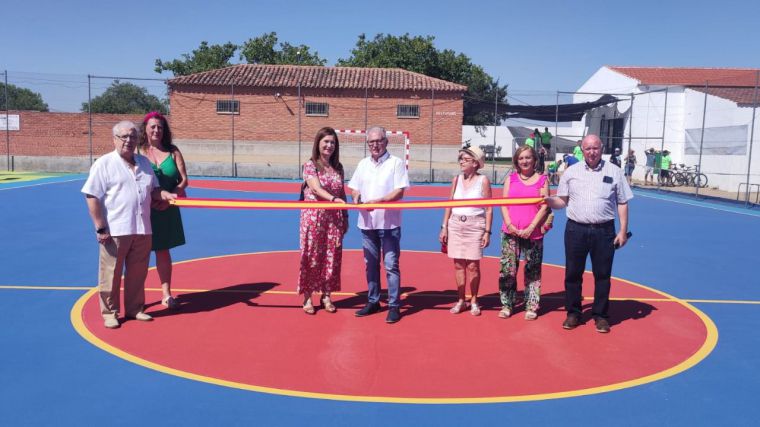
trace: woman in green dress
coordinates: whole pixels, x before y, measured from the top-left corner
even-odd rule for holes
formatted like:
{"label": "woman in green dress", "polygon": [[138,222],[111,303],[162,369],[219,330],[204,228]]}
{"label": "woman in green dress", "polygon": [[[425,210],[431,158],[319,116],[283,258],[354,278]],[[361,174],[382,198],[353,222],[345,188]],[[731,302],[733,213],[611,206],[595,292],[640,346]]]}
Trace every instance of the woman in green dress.
{"label": "woman in green dress", "polygon": [[[185,197],[185,190],[189,183],[183,157],[180,151],[172,142],[171,132],[166,118],[158,112],[151,112],[146,115],[141,126],[141,141],[140,150],[150,161],[162,189],[175,193],[180,197]],[[156,266],[162,288],[162,295],[161,304],[168,308],[175,309],[179,306],[171,293],[172,260],[169,249],[185,244],[185,239],[180,211],[177,206],[170,206],[165,202],[152,204],[151,214],[152,230],[152,248],[156,256]]]}

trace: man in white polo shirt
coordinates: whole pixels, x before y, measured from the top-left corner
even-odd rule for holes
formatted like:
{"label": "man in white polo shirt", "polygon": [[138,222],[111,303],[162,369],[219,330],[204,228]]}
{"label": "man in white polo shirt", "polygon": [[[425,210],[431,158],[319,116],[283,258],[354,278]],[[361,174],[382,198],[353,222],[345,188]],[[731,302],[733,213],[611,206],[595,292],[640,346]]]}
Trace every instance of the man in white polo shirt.
{"label": "man in white polo shirt", "polygon": [[[389,310],[386,319],[386,323],[394,323],[400,320],[400,272],[399,267],[401,227],[401,210],[374,209],[376,210],[359,210],[358,226],[361,230],[368,289],[368,302],[365,307],[355,313],[358,318],[380,311],[380,265],[381,251],[387,278]],[[367,131],[367,140],[370,156],[360,161],[348,185],[351,190],[354,203],[378,203],[398,201],[403,197],[405,189],[409,187],[408,174],[403,161],[387,152],[388,141],[385,129],[381,127],[373,127]]]}
{"label": "man in white polo shirt", "polygon": [[[595,285],[592,313],[597,332],[606,333],[610,331],[608,313],[611,273],[615,249],[625,245],[628,238],[628,201],[634,197],[620,167],[601,160],[602,144],[598,135],[587,135],[581,142],[584,160],[566,169],[560,180],[556,196],[547,198],[547,204],[553,209],[567,208],[568,219],[564,237],[566,262],[565,279],[565,302],[567,317],[563,324],[564,329],[573,329],[580,324],[582,295],[582,276],[585,269],[586,259],[590,253]],[[615,233],[615,214],[619,217],[620,229]]]}
{"label": "man in white polo shirt", "polygon": [[136,127],[133,122],[123,121],[113,126],[113,141],[115,150],[99,158],[92,166],[88,178],[81,191],[85,194],[89,213],[93,221],[99,246],[99,301],[105,327],[114,329],[120,326],[119,321],[121,276],[124,271],[124,301],[126,317],[148,322],[153,318],[144,312],[144,287],[151,247],[151,228],[150,213],[151,201],[166,201],[177,198],[175,194],[161,190],[148,158],[134,153],[139,139]]}

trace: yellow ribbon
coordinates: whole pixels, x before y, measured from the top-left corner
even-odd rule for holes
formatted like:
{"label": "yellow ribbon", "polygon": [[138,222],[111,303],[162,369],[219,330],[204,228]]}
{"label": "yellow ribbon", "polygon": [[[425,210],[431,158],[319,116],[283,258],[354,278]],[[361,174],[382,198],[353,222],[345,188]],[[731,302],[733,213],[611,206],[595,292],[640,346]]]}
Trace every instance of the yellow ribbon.
{"label": "yellow ribbon", "polygon": [[361,210],[386,209],[423,209],[465,207],[489,207],[513,205],[529,205],[542,203],[543,199],[539,197],[531,198],[506,198],[470,199],[431,201],[411,201],[357,204],[344,204],[326,201],[313,202],[299,201],[240,200],[230,199],[215,199],[181,198],[170,201],[170,204],[182,207],[207,208],[261,209],[323,209],[338,210],[342,209]]}

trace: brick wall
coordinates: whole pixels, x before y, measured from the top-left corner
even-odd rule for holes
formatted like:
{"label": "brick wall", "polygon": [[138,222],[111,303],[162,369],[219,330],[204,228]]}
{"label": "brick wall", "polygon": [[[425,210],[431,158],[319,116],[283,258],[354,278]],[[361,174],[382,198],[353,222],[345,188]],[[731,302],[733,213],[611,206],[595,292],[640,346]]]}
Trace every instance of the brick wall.
{"label": "brick wall", "polygon": [[[430,92],[398,91],[368,91],[365,96],[365,90],[311,90],[302,91],[303,102],[327,103],[329,107],[328,117],[310,117],[302,110],[300,128],[302,141],[309,141],[320,127],[329,126],[339,129],[363,129],[367,126],[380,125],[389,130],[402,130],[410,132],[413,144],[430,144],[432,131],[432,142],[437,145],[460,145],[463,105],[461,94],[437,93],[433,103]],[[217,87],[180,87],[174,88],[170,96],[172,116],[172,131],[175,139],[194,140],[230,140],[234,129],[234,139],[252,141],[278,141],[289,142],[298,140],[299,122],[298,94],[294,88],[275,89],[263,88],[255,90],[236,88],[234,97],[240,104],[240,113],[233,116],[216,112],[216,101],[233,99],[229,89],[221,90]],[[396,113],[398,104],[419,105],[419,118],[397,118]]]}
{"label": "brick wall", "polygon": [[[387,129],[409,131],[413,146],[429,145],[432,141],[434,145],[459,146],[461,142],[463,101],[460,94],[436,93],[434,104],[428,92],[398,91],[369,91],[359,90],[311,90],[301,93],[305,102],[320,102],[329,104],[328,117],[309,117],[302,111],[300,130],[302,141],[311,141],[317,130],[325,125],[339,129],[363,129],[368,125],[380,125]],[[88,136],[89,118],[87,113],[61,113],[22,111],[9,111],[11,115],[19,114],[20,131],[10,131],[10,154],[16,156],[90,156],[90,145]],[[234,116],[234,140],[239,141],[271,141],[298,142],[298,99],[295,89],[260,89],[255,91],[238,91],[234,98],[240,101],[240,114]],[[172,114],[169,120],[174,138],[181,140],[217,140],[228,141],[232,139],[232,115],[216,114],[216,100],[231,99],[230,92],[208,87],[195,92],[180,88],[174,90],[171,95]],[[131,120],[139,124],[143,115],[93,114],[92,154],[96,157],[113,150],[111,131],[113,125],[122,120]],[[419,105],[420,118],[397,118],[397,104]],[[6,155],[5,131],[0,131],[0,154]]]}
{"label": "brick wall", "polygon": [[[10,154],[16,156],[90,156],[90,147],[88,134],[89,126],[89,117],[87,113],[61,113],[22,111],[10,111],[9,115],[19,115],[19,131],[10,131]],[[93,155],[97,157],[114,149],[112,138],[112,126],[122,120],[132,120],[138,125],[142,119],[143,115],[93,114],[92,118],[93,132],[92,142],[93,148]],[[3,129],[0,133],[0,153],[7,154],[6,147],[6,133]]]}

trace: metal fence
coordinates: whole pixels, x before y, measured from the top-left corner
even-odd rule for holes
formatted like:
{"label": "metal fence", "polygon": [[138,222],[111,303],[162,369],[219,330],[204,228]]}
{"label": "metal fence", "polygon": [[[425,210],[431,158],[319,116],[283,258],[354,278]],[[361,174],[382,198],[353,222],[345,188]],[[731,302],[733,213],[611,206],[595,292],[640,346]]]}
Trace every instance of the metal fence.
{"label": "metal fence", "polygon": [[[364,91],[363,106],[354,99],[351,106],[341,105],[340,99],[330,103],[329,116],[307,111],[310,99],[299,87],[287,89],[292,94],[280,93],[266,101],[246,99],[246,88],[231,83],[228,87],[215,89],[220,98],[229,101],[228,108],[245,108],[248,112],[265,103],[287,102],[288,116],[285,125],[262,126],[234,111],[216,114],[209,118],[190,118],[179,121],[169,115],[169,121],[177,144],[188,161],[189,173],[199,175],[299,178],[301,165],[310,157],[314,133],[322,126],[331,126],[337,129],[365,129],[373,125],[385,125],[389,131],[411,132],[410,175],[416,181],[448,181],[458,169],[456,158],[461,139],[440,145],[442,139],[451,137],[452,132],[442,130],[453,118],[445,110],[452,101],[444,94],[420,91],[413,103],[420,106],[416,109],[401,112],[408,116],[418,116],[391,124],[383,119],[400,115],[396,104],[374,99],[369,91]],[[7,98],[0,106],[0,112],[10,125],[0,124],[4,131],[6,141],[1,150],[7,170],[86,171],[94,159],[111,150],[110,126],[124,118],[139,123],[140,114],[96,114],[91,112],[92,101],[117,83],[130,83],[147,94],[167,102],[169,97],[166,79],[91,75],[83,76],[38,74],[6,71],[2,76],[10,85],[42,92],[46,99],[49,92],[55,92],[56,98],[76,99],[55,111],[45,113],[24,111]],[[348,138],[341,146],[341,159],[349,171],[367,154],[364,142]],[[391,138],[388,151],[402,158],[406,157],[404,142]],[[173,101],[189,104],[209,101],[199,96],[185,94],[173,97]],[[205,135],[197,135],[197,126],[190,126],[188,120],[211,120]],[[504,168],[493,161],[495,173]],[[455,119],[461,120],[461,111]]]}
{"label": "metal fence", "polygon": [[[522,144],[532,129],[546,127],[553,134],[551,154],[558,159],[571,148],[574,142],[591,133],[601,135],[606,157],[619,147],[623,162],[627,156],[635,159],[632,175],[633,183],[644,185],[650,182],[660,191],[678,191],[698,197],[715,196],[737,199],[749,206],[760,203],[760,162],[752,161],[760,128],[757,118],[757,107],[760,102],[760,70],[737,71],[729,77],[684,85],[639,86],[624,90],[550,91],[509,89],[508,102],[515,105],[555,104],[559,113],[559,105],[593,101],[605,95],[613,95],[617,101],[587,111],[581,121],[565,123],[550,119],[542,122],[511,119],[500,125],[511,129],[498,139],[493,127],[482,143],[494,146],[488,151],[508,157],[514,147]],[[0,108],[0,130],[6,139],[0,150],[6,170],[85,171],[96,157],[110,150],[110,126],[124,118],[140,121],[141,115],[92,114],[85,106],[117,82],[129,82],[148,94],[165,101],[168,97],[166,80],[128,77],[80,76],[4,71],[2,75],[4,86]],[[191,137],[180,143],[194,175],[298,177],[301,165],[310,154],[312,133],[316,130],[305,113],[303,98],[298,87],[295,97],[301,101],[291,104],[294,117],[289,140],[271,144],[276,135],[253,138],[254,128],[234,114],[224,116],[209,144]],[[412,133],[410,171],[419,181],[446,181],[457,171],[456,146],[441,147],[435,140],[444,132],[439,129],[448,118],[435,113],[441,101],[433,91],[417,100],[421,109],[428,109],[427,120],[418,120],[416,124],[430,130],[423,139]],[[360,111],[351,112],[362,119],[346,123],[331,118],[340,116],[339,106],[330,105],[330,117],[325,117],[324,124],[337,128],[364,129],[378,122],[375,118],[385,114],[396,115],[395,106],[377,105],[368,97]],[[9,85],[41,92],[48,102],[64,106],[48,113],[21,111],[9,94]],[[346,139],[341,154],[347,167],[367,153],[363,142]],[[486,169],[499,184],[511,164],[491,155]],[[232,84],[223,94],[226,99],[240,102],[239,88]],[[404,145],[391,143],[390,152],[404,158]],[[177,135],[186,134],[184,124],[172,121],[172,130]],[[648,167],[646,152],[655,151]],[[670,167],[666,168],[668,161],[662,153],[670,152]],[[199,102],[189,98],[182,102]]]}
{"label": "metal fence", "polygon": [[731,198],[742,202],[747,206],[756,206],[760,201],[760,162],[753,161],[753,150],[760,128],[757,118],[757,108],[760,101],[760,71],[737,71],[729,77],[711,80],[698,84],[639,87],[628,93],[608,91],[586,92],[557,91],[556,105],[593,101],[605,95],[613,95],[618,101],[588,111],[581,122],[576,122],[571,126],[561,127],[559,121],[554,124],[555,137],[578,141],[587,134],[597,134],[602,138],[604,155],[612,155],[615,148],[619,148],[623,168],[630,155],[633,182],[644,186],[648,184],[660,190],[692,194],[695,198],[710,197]]}

